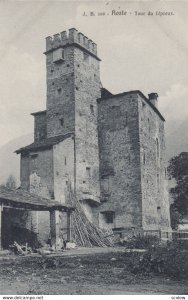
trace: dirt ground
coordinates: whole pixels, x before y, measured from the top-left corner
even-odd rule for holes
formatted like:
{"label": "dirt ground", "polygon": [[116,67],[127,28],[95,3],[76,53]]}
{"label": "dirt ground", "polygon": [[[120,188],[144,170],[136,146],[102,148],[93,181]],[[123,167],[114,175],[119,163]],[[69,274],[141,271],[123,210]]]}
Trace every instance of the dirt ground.
{"label": "dirt ground", "polygon": [[144,274],[133,274],[127,270],[127,262],[125,258],[123,249],[101,249],[77,249],[64,252],[63,255],[42,257],[38,255],[37,256],[13,257],[1,257],[0,262],[0,284],[1,295],[6,294],[27,295],[31,294],[46,295],[55,295],[76,294],[80,295],[85,294],[89,295],[94,294],[102,295],[109,294],[114,295],[119,294],[130,295],[139,294],[143,295],[148,294],[187,295],[188,291],[188,281],[183,281],[173,280],[164,276],[157,276]]}

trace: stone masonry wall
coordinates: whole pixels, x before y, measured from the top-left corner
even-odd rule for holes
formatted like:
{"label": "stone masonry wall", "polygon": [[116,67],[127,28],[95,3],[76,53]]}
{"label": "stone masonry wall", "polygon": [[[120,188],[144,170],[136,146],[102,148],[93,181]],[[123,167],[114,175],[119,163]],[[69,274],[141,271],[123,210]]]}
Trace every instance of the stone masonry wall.
{"label": "stone masonry wall", "polygon": [[54,180],[54,196],[56,200],[62,203],[66,203],[66,199],[67,189],[68,182],[71,182],[71,185],[74,190],[74,139],[75,138],[71,137],[58,144],[53,146],[53,160],[54,168],[53,166]]}
{"label": "stone masonry wall", "polygon": [[[21,187],[33,193],[50,199],[54,197],[53,176],[53,159],[52,155],[53,155],[52,149],[47,150],[33,152],[30,152],[30,154],[22,155],[21,162]],[[43,241],[47,241],[49,237],[50,229],[50,223],[49,212],[42,212],[29,212],[27,219],[27,228],[37,233],[39,240]]]}
{"label": "stone masonry wall", "polygon": [[[79,200],[86,200],[99,201],[100,190],[99,181],[99,161],[98,142],[97,119],[98,112],[97,109],[97,103],[96,99],[100,97],[100,88],[99,65],[99,61],[83,51],[75,47],[74,54],[75,80],[75,140],[76,162],[76,192]],[[87,205],[85,205],[85,210],[87,209]],[[83,206],[86,202],[82,202]]]}
{"label": "stone masonry wall", "polygon": [[168,229],[170,225],[169,203],[166,190],[165,179],[165,143],[164,126],[164,122],[152,108],[139,95],[139,122],[141,160],[141,166],[142,198],[143,227],[143,229],[155,230],[163,228],[164,229]]}
{"label": "stone masonry wall", "polygon": [[98,118],[99,142],[100,172],[101,202],[100,207],[96,209],[96,213],[103,224],[98,224],[104,227],[104,219],[99,215],[110,212],[114,213],[113,227],[117,228],[122,227],[128,228],[133,227],[137,228],[142,226],[142,217],[141,188],[140,157],[139,132],[138,111],[138,95],[134,93],[129,94],[114,96],[108,99],[99,101],[98,106],[99,113]]}
{"label": "stone masonry wall", "polygon": [[75,119],[74,112],[74,61],[73,57],[74,55],[74,47],[69,47],[64,50],[64,60],[59,62],[53,62],[53,52],[48,53],[46,57],[47,75],[47,137],[50,137],[58,135],[67,133],[74,132],[74,123]]}
{"label": "stone masonry wall", "polygon": [[34,141],[37,142],[41,141],[42,140],[46,139],[47,135],[47,131],[46,118],[46,113],[39,113],[35,115],[34,128]]}

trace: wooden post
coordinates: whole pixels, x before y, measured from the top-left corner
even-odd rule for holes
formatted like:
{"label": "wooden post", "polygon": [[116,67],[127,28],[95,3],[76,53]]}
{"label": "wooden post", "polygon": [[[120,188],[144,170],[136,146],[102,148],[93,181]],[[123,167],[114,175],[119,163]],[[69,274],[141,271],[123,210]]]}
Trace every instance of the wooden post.
{"label": "wooden post", "polygon": [[67,212],[67,241],[70,241],[71,239],[71,212],[69,209]]}
{"label": "wooden post", "polygon": [[2,250],[2,219],[3,207],[3,203],[0,203],[0,250]]}
{"label": "wooden post", "polygon": [[51,241],[52,247],[57,248],[58,241],[59,237],[59,212],[56,210],[51,210],[50,213],[50,229]]}
{"label": "wooden post", "polygon": [[159,230],[159,238],[161,241],[162,237],[162,232],[160,228]]}

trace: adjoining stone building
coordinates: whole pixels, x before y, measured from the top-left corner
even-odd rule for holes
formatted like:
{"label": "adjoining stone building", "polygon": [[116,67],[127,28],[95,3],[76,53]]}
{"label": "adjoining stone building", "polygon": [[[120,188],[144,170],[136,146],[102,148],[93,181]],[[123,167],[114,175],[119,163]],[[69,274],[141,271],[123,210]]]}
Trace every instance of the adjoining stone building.
{"label": "adjoining stone building", "polygon": [[[137,90],[114,95],[105,89],[101,87],[99,66],[100,60],[97,54],[97,47],[95,43],[73,28],[50,37],[46,37],[47,97],[46,110],[32,114],[35,120],[34,133],[34,143],[16,151],[21,154],[21,187],[44,197],[66,203],[67,183],[71,182],[72,187],[88,218],[95,224],[105,228],[134,228],[140,230],[170,229],[169,203],[165,185],[165,153],[164,120],[157,107],[158,95],[154,93],[149,94],[149,99]],[[33,222],[37,224],[37,230],[43,239],[47,238],[45,223],[48,216],[42,212],[37,216],[33,213]]]}

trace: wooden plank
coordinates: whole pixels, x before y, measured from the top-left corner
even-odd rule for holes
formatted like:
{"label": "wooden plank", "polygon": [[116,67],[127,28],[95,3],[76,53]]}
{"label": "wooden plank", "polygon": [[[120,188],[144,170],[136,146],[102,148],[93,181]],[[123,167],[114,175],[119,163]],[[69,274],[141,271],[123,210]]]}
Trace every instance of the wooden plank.
{"label": "wooden plank", "polygon": [[67,241],[71,241],[71,212],[69,211],[67,211]]}
{"label": "wooden plank", "polygon": [[2,218],[3,208],[3,204],[1,201],[0,206],[0,250],[2,250]]}

